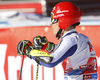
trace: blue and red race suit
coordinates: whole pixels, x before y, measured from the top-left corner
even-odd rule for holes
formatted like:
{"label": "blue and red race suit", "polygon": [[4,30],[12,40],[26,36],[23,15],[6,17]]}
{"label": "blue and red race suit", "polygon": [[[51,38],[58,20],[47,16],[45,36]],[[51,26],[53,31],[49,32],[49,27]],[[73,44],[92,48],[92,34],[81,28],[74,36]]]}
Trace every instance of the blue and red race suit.
{"label": "blue and red race suit", "polygon": [[[76,29],[74,29],[67,31],[61,38],[61,40],[58,45],[57,44],[53,52],[51,53],[53,54],[49,54],[53,57],[53,60],[48,64],[45,63],[41,61],[39,61],[40,64],[47,67],[53,67],[57,65],[58,63],[62,63],[62,64],[64,71],[65,76],[65,80],[97,80],[98,76],[97,64],[95,52],[91,42],[89,38],[86,36],[82,34],[77,33]],[[34,59],[33,55],[32,58]]]}

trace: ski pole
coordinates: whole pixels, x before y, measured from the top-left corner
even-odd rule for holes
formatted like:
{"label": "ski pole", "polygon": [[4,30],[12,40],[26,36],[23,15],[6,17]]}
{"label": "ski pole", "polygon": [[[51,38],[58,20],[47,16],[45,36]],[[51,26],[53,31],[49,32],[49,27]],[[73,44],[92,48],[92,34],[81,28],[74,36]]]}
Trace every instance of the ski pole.
{"label": "ski pole", "polygon": [[23,54],[22,61],[20,70],[19,79],[20,80],[21,80],[21,77],[23,65],[24,60],[24,56]]}
{"label": "ski pole", "polygon": [[37,63],[36,75],[36,80],[38,80],[38,74],[39,68],[39,64]]}

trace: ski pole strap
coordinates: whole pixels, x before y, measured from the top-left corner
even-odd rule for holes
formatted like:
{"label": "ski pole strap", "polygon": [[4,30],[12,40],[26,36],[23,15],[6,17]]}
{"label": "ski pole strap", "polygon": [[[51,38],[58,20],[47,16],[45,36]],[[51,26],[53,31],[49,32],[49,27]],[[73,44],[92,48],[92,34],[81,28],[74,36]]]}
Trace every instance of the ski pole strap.
{"label": "ski pole strap", "polygon": [[41,51],[34,49],[32,51],[31,49],[30,55],[34,57],[53,57],[50,55],[46,52]]}

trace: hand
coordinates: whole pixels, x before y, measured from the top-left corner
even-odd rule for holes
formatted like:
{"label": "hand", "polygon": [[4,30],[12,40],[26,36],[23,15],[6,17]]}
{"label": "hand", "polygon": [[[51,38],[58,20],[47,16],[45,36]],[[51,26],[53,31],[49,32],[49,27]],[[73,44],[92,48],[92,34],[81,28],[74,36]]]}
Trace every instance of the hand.
{"label": "hand", "polygon": [[23,40],[19,42],[17,46],[17,53],[20,55],[27,55],[29,58],[29,53],[33,48],[33,44],[28,40]]}
{"label": "hand", "polygon": [[36,50],[37,48],[37,50],[44,49],[45,50],[48,44],[47,38],[44,36],[45,37],[37,36],[35,38],[34,36],[33,43],[33,44]]}

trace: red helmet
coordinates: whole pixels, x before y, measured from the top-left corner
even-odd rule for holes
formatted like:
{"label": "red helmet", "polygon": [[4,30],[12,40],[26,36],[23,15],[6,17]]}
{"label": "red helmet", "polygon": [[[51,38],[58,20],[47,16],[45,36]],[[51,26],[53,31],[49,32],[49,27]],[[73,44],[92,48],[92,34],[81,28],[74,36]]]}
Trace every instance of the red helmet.
{"label": "red helmet", "polygon": [[65,29],[70,26],[76,23],[80,22],[80,21],[82,14],[82,13],[78,7],[74,4],[70,2],[60,2],[62,3],[57,3],[59,4],[55,5],[51,13],[51,17],[52,15],[51,20],[52,21],[56,19],[60,20],[59,21],[59,26],[61,29]]}

